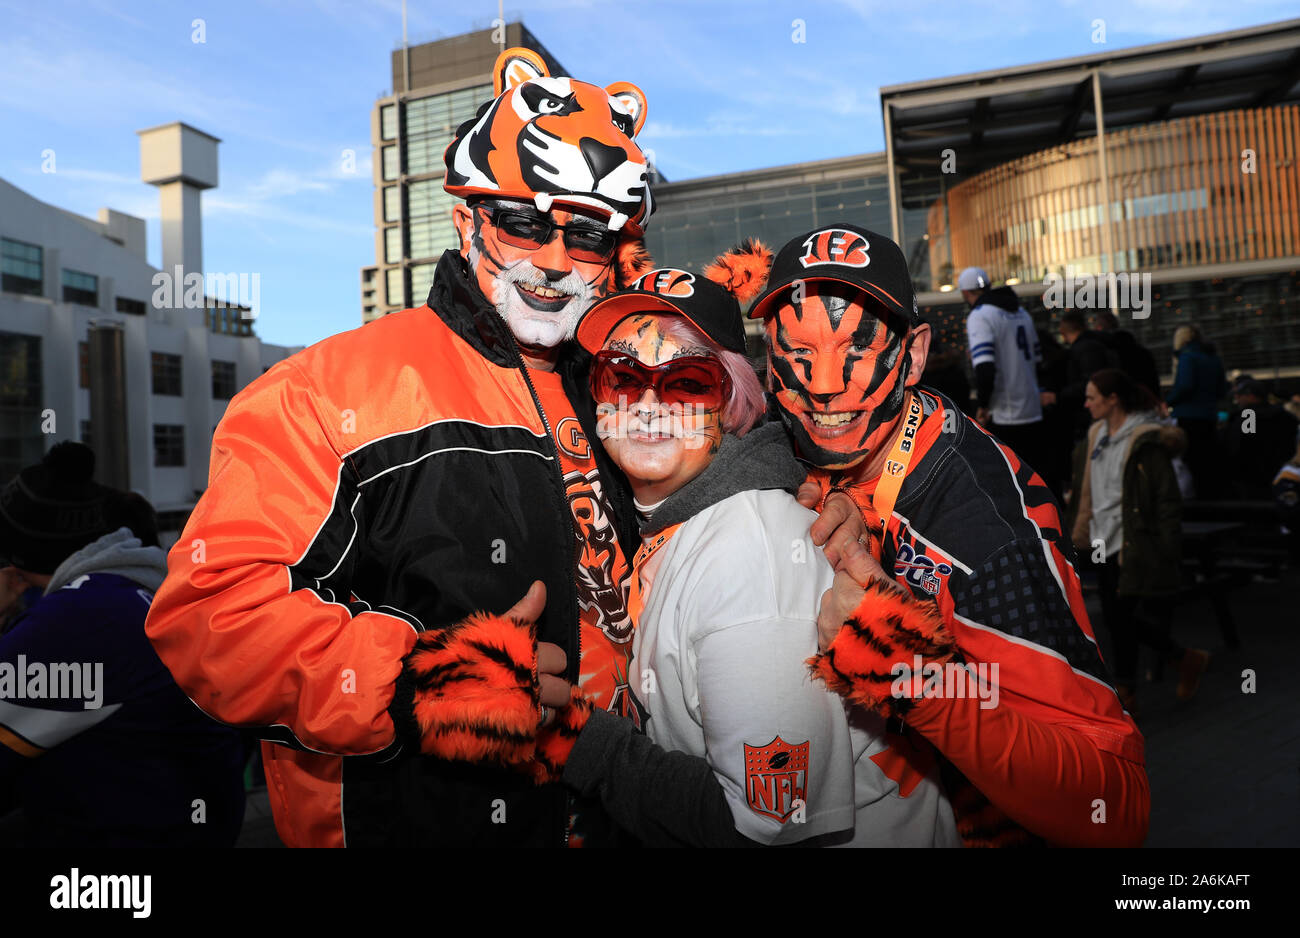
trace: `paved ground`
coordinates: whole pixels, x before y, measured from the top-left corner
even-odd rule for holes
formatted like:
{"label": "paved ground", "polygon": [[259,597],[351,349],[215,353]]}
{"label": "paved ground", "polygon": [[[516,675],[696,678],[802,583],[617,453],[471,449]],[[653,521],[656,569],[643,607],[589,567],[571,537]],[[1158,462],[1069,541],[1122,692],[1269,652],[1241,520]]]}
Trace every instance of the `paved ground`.
{"label": "paved ground", "polygon": [[282,847],[283,845],[276,834],[265,787],[260,787],[249,793],[246,805],[245,817],[240,837],[236,844],[237,847]]}
{"label": "paved ground", "polygon": [[[1215,654],[1195,699],[1179,702],[1174,693],[1176,679],[1171,672],[1161,684],[1144,684],[1139,688],[1140,726],[1145,736],[1152,809],[1148,846],[1173,847],[1198,846],[1300,846],[1300,685],[1295,674],[1300,662],[1300,571],[1288,570],[1279,582],[1252,584],[1228,594],[1242,644],[1239,649],[1227,652],[1207,606],[1179,608],[1175,613],[1174,639],[1183,645],[1204,648]],[[1254,671],[1255,693],[1243,693],[1243,671]],[[1098,625],[1104,649],[1109,639]],[[1101,617],[1089,602],[1094,623]]]}
{"label": "paved ground", "polygon": [[[1300,571],[1290,569],[1279,582],[1253,584],[1229,594],[1242,645],[1237,651],[1226,652],[1207,604],[1191,605],[1176,609],[1174,638],[1183,645],[1208,649],[1215,655],[1197,696],[1187,703],[1176,700],[1174,674],[1168,673],[1163,682],[1139,687],[1140,725],[1146,738],[1148,772],[1153,799],[1148,847],[1300,846],[1300,683],[1295,672],[1300,666]],[[239,847],[279,846],[263,788],[251,794]],[[1094,593],[1089,593],[1089,609],[1104,650],[1110,646]],[[1242,692],[1245,669],[1255,671],[1255,693]]]}

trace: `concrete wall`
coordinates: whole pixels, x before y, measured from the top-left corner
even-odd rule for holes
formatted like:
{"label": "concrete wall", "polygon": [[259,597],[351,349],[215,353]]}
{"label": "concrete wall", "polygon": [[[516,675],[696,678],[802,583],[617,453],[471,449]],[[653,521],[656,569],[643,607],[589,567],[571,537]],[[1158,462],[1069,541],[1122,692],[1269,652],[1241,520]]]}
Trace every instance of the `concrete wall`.
{"label": "concrete wall", "polygon": [[[79,343],[86,341],[91,320],[116,320],[124,325],[129,470],[131,487],[146,496],[159,511],[190,508],[206,484],[212,433],[228,402],[212,398],[211,363],[213,359],[235,362],[237,390],[261,375],[265,369],[298,349],[263,344],[256,336],[221,335],[205,327],[203,309],[158,309],[152,305],[154,269],[139,254],[109,237],[111,232],[130,242],[134,219],[124,215],[104,225],[63,212],[0,180],[0,236],[43,247],[44,296],[36,297],[0,292],[0,331],[41,337],[42,409],[54,410],[54,432],[45,435],[45,449],[63,439],[80,439],[80,421],[91,419],[89,391],[79,388]],[[185,467],[154,467],[153,425],[178,424],[185,426]],[[153,394],[151,356],[154,350],[182,356],[182,397]],[[61,271],[64,267],[99,276],[97,307],[62,302]],[[116,312],[117,295],[146,303],[145,316]]]}

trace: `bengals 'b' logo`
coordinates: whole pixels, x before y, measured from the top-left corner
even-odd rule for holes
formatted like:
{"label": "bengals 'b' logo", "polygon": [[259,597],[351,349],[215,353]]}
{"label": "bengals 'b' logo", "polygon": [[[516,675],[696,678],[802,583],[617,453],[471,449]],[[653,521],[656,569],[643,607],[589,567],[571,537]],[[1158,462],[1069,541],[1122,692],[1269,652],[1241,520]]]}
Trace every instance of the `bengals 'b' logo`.
{"label": "bengals 'b' logo", "polygon": [[673,268],[662,268],[651,271],[643,276],[634,284],[633,289],[680,297],[691,296],[694,292],[694,275],[686,271]]}
{"label": "bengals 'b' logo", "polygon": [[821,264],[836,264],[853,267],[866,267],[870,261],[868,254],[868,243],[864,237],[858,233],[843,229],[834,228],[820,231],[813,234],[804,242],[805,252],[799,262],[806,268]]}

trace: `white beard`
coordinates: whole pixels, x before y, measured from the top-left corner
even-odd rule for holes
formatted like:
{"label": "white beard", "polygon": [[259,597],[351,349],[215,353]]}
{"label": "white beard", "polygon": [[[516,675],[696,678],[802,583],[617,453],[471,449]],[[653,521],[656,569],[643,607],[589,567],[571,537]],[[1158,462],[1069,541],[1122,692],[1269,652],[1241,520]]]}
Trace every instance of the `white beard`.
{"label": "white beard", "polygon": [[[548,281],[543,273],[526,260],[521,260],[501,270],[493,280],[491,301],[520,344],[536,348],[552,349],[573,338],[577,324],[594,299],[594,291],[575,270],[558,281]],[[516,283],[532,286],[544,286],[573,295],[571,300],[557,312],[545,312],[529,306],[514,287]],[[472,247],[468,256],[471,269],[476,269],[480,259],[478,251]]]}

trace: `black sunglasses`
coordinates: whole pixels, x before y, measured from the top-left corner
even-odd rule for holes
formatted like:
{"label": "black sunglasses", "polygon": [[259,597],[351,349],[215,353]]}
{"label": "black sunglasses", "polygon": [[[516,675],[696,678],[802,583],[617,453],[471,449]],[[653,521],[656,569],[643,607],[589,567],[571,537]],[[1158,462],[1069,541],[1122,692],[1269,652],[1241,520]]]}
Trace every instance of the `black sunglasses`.
{"label": "black sunglasses", "polygon": [[498,239],[508,245],[528,250],[536,250],[548,243],[557,229],[562,231],[566,254],[575,261],[597,264],[607,264],[614,254],[618,240],[618,233],[586,225],[558,225],[548,217],[515,208],[482,204],[475,207],[482,208],[497,230]]}

